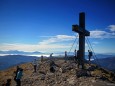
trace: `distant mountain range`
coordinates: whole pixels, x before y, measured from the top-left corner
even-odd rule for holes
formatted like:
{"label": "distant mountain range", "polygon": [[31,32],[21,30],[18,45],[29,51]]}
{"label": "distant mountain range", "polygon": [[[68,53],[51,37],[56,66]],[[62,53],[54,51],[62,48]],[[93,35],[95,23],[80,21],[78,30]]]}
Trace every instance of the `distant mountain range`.
{"label": "distant mountain range", "polygon": [[[24,63],[28,62],[32,62],[35,58],[38,59],[40,58],[35,56],[31,56],[17,55],[7,55],[5,56],[0,56],[0,70],[6,69],[13,66]],[[105,68],[110,70],[115,71],[115,56],[109,55],[103,55],[99,54],[97,55],[98,59],[98,63],[95,63],[99,65],[100,65]],[[40,54],[40,52],[34,52],[31,54]],[[96,62],[96,58],[95,60],[92,61],[95,62]],[[23,54],[21,52],[18,54]],[[12,53],[13,52],[9,53],[12,54]],[[18,52],[20,51],[15,51]],[[5,52],[4,54],[6,54]],[[87,59],[87,56],[86,57]]]}
{"label": "distant mountain range", "polygon": [[28,62],[31,62],[35,59],[39,59],[39,58],[34,56],[30,56],[16,55],[8,55],[4,56],[0,56],[0,70],[3,70],[13,66],[17,65]]}
{"label": "distant mountain range", "polygon": [[[0,53],[2,56],[5,55],[5,54],[8,55],[38,55],[45,54],[43,55],[47,54],[45,55],[50,55],[50,53],[45,53],[37,51],[32,52],[28,52],[16,50],[14,50],[2,51],[1,49]],[[115,54],[96,54],[97,57],[100,58],[112,57],[115,56]],[[56,56],[60,55],[63,56],[65,55],[65,52],[51,52],[55,54],[52,55],[58,55]],[[74,52],[67,52],[68,56],[70,55],[71,56],[75,55],[74,54]],[[85,52],[85,58],[89,57],[88,56],[88,52]],[[3,54],[4,55],[2,55],[2,54]]]}
{"label": "distant mountain range", "polygon": [[28,55],[39,54],[43,54],[40,52],[36,51],[32,52],[28,52],[15,50],[10,50],[8,51],[0,51],[0,54],[8,54],[12,55],[10,54],[15,55]]}
{"label": "distant mountain range", "polygon": [[[96,64],[101,65],[101,67],[111,70],[115,72],[115,55],[114,57],[110,57],[98,59],[98,63]],[[94,59],[94,61],[95,61],[95,60]]]}
{"label": "distant mountain range", "polygon": [[[44,53],[36,51],[34,52],[29,52],[14,50],[10,50],[8,51],[0,51],[0,54],[4,55],[8,55],[6,56],[0,56],[0,70],[6,69],[12,66],[14,66],[18,64],[21,64],[26,62],[30,62],[35,58],[39,58],[34,56],[28,56],[31,55],[39,55],[44,54]],[[115,72],[115,55],[111,54],[113,55],[107,54],[97,54],[96,56],[98,59],[99,63],[96,64],[100,65],[99,64],[103,67],[110,70],[114,70]],[[64,56],[64,52],[60,52],[56,53],[53,54],[55,54],[59,57],[61,57],[61,55]],[[68,55],[73,56],[74,54],[74,52],[70,52],[69,54],[68,52]],[[85,59],[88,59],[88,54],[86,51]],[[96,62],[96,59],[94,59],[94,57],[91,58],[95,60],[93,62]]]}

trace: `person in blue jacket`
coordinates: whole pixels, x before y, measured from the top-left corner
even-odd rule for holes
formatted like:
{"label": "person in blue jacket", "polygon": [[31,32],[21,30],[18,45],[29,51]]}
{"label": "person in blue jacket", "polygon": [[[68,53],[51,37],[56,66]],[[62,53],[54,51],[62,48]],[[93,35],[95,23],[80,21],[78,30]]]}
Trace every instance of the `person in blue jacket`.
{"label": "person in blue jacket", "polygon": [[23,75],[22,76],[23,72],[23,69],[20,69],[17,73],[16,81],[17,85],[17,86],[21,86],[21,79]]}
{"label": "person in blue jacket", "polygon": [[18,65],[16,71],[14,71],[15,75],[14,80],[16,81],[17,74],[20,69],[20,67]]}

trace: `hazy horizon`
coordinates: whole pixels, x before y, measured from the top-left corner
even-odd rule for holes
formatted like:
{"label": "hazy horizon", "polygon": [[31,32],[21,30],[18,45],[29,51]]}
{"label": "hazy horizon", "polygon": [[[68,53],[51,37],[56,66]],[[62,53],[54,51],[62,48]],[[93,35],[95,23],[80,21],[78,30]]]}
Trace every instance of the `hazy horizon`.
{"label": "hazy horizon", "polygon": [[[20,51],[14,50],[11,50],[7,51],[0,51],[0,56],[13,55],[20,55],[31,56],[35,56],[39,57],[44,56],[49,57],[51,53],[53,53],[53,56],[65,56],[65,52],[42,52],[37,51],[31,52]],[[108,55],[115,56],[115,53],[97,53],[93,52],[93,55],[107,55],[110,56]],[[74,52],[67,52],[67,55],[69,56],[73,55],[71,56],[74,56]],[[85,52],[86,57],[88,54],[88,52]]]}

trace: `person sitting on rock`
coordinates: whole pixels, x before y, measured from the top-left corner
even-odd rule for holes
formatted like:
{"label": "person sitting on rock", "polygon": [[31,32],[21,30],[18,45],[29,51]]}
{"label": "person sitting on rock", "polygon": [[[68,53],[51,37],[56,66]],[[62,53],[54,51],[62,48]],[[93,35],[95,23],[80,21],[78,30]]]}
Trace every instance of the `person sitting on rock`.
{"label": "person sitting on rock", "polygon": [[54,63],[56,62],[52,61],[50,63],[50,72],[54,73],[56,71],[56,67],[60,67],[56,64]]}
{"label": "person sitting on rock", "polygon": [[7,82],[5,86],[11,86],[11,79],[7,79]]}

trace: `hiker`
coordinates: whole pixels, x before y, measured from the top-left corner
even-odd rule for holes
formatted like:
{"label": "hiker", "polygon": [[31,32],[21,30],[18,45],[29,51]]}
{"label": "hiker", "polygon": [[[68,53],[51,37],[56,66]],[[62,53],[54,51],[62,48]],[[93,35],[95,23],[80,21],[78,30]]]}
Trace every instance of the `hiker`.
{"label": "hiker", "polygon": [[75,53],[74,57],[74,61],[77,62],[78,62],[78,58],[77,53],[75,48],[74,54]]}
{"label": "hiker", "polygon": [[53,55],[52,57],[53,53],[51,53],[50,56],[50,60],[53,60]]}
{"label": "hiker", "polygon": [[50,64],[50,72],[54,73],[55,71],[55,65],[54,61],[51,61]]}
{"label": "hiker", "polygon": [[65,63],[67,60],[67,51],[65,51]]}
{"label": "hiker", "polygon": [[51,59],[52,57],[53,53],[51,53],[50,56]]}
{"label": "hiker", "polygon": [[11,79],[7,79],[7,82],[5,86],[10,86],[11,84]]}
{"label": "hiker", "polygon": [[18,65],[16,71],[14,71],[15,75],[14,80],[16,81],[17,74],[20,68]]}
{"label": "hiker", "polygon": [[88,53],[89,61],[89,65],[91,60],[92,55],[93,55],[91,50],[88,50],[89,55]]}
{"label": "hiker", "polygon": [[41,62],[43,62],[43,54],[41,57]]}
{"label": "hiker", "polygon": [[79,54],[80,56],[79,52],[80,53],[78,49],[76,57],[78,64],[78,69],[79,67],[79,66],[81,63],[80,57]]}
{"label": "hiker", "polygon": [[37,66],[37,61],[38,60],[34,59],[33,64],[34,68],[34,72],[36,72]]}
{"label": "hiker", "polygon": [[50,72],[54,73],[56,71],[56,67],[59,67],[57,64],[56,65],[54,61],[50,61]]}
{"label": "hiker", "polygon": [[23,72],[23,69],[20,68],[18,71],[16,79],[17,86],[21,86],[21,81],[20,81],[23,75],[22,76]]}

